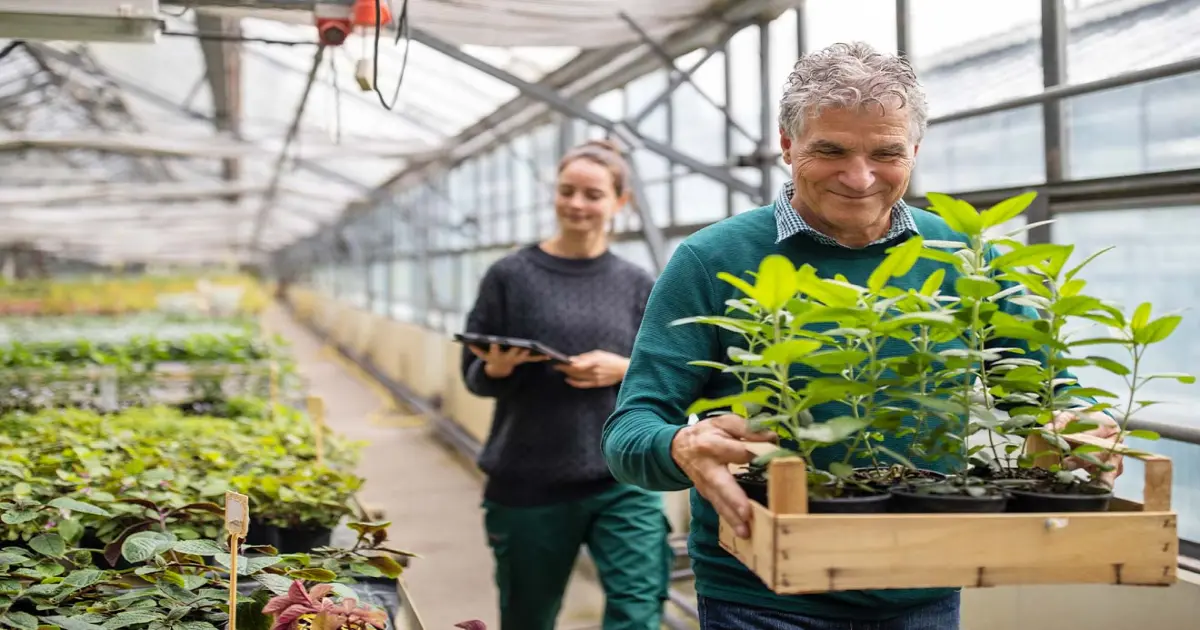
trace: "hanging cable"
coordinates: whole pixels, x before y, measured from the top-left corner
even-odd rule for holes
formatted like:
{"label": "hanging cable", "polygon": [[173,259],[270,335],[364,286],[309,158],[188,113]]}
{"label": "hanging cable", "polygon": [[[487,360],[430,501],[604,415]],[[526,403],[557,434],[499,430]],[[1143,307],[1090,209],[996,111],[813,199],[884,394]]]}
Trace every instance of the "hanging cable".
{"label": "hanging cable", "polygon": [[396,29],[396,37],[392,45],[397,45],[402,37],[405,39],[405,45],[400,72],[395,90],[390,105],[379,88],[378,74],[379,70],[380,44],[380,36],[382,28],[382,10],[379,3],[384,0],[376,0],[375,7],[375,23],[373,76],[372,81],[374,90],[384,108],[391,111],[397,103],[406,68],[411,41],[408,16],[408,0],[403,0]]}

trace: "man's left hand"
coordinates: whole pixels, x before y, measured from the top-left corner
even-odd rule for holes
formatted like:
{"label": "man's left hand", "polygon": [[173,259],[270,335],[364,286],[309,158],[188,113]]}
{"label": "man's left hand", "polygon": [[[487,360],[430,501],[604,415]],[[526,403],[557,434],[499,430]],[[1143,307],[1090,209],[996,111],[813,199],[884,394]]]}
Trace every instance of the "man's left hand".
{"label": "man's left hand", "polygon": [[629,364],[629,359],[616,354],[600,350],[595,350],[573,357],[570,364],[556,365],[555,369],[566,374],[566,383],[577,388],[599,388],[612,386],[622,381]]}
{"label": "man's left hand", "polygon": [[[1060,430],[1066,427],[1070,422],[1075,421],[1098,425],[1097,427],[1081,433],[1107,439],[1116,439],[1120,432],[1120,428],[1117,422],[1109,416],[1101,412],[1083,412],[1064,411],[1057,413],[1052,426]],[[1100,471],[1099,480],[1110,488],[1114,486],[1115,481],[1123,472],[1123,455],[1119,453],[1112,453],[1104,452],[1095,454],[1098,459],[1114,468],[1108,471]],[[1082,468],[1089,469],[1093,474],[1099,470],[1094,464],[1076,457],[1071,457],[1066,460],[1066,468],[1072,469]]]}

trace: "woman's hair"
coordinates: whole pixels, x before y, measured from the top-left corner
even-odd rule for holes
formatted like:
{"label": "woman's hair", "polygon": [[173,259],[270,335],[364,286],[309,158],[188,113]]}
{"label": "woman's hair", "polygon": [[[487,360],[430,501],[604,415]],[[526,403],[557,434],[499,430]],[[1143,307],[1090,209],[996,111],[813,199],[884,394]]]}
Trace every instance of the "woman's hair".
{"label": "woman's hair", "polygon": [[630,168],[618,145],[607,139],[587,141],[569,150],[560,161],[558,169],[559,174],[572,162],[578,159],[586,159],[609,170],[612,176],[616,196],[620,197],[629,187]]}

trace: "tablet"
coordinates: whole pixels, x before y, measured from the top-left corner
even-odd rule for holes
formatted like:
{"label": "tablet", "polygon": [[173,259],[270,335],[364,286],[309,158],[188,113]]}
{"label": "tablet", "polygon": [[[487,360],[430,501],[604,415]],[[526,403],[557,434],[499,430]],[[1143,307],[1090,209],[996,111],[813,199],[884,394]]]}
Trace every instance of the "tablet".
{"label": "tablet", "polygon": [[561,363],[570,363],[570,357],[565,354],[538,341],[526,339],[474,333],[458,333],[454,335],[455,341],[468,345],[478,346],[485,350],[493,343],[503,349],[516,348],[526,349],[536,354],[548,357],[551,361]]}

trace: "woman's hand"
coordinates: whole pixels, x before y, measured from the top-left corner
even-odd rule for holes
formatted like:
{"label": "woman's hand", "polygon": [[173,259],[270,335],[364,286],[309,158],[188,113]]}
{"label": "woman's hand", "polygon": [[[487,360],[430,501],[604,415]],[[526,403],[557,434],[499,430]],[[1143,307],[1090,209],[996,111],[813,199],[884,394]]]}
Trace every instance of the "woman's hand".
{"label": "woman's hand", "polygon": [[485,363],[484,369],[487,376],[497,379],[506,378],[511,375],[517,366],[526,363],[546,361],[548,357],[534,354],[524,348],[511,348],[502,351],[497,344],[491,344],[488,351],[484,352],[474,345],[468,345],[469,350]]}
{"label": "woman's hand", "polygon": [[615,385],[623,379],[629,364],[629,359],[616,354],[600,350],[594,350],[572,358],[572,363],[565,365],[558,365],[554,368],[567,376],[566,382],[570,385],[577,388],[601,388]]}

